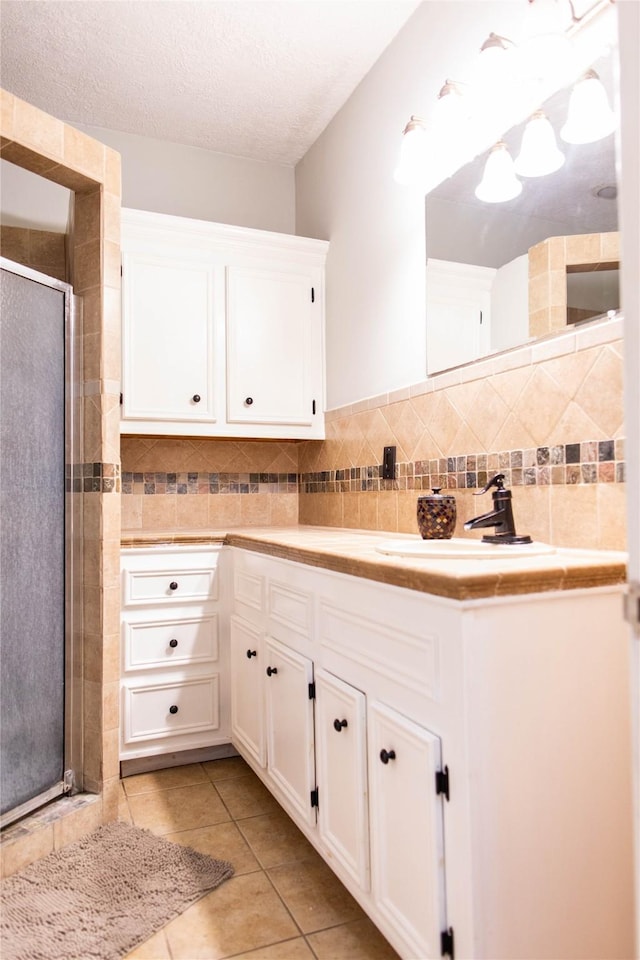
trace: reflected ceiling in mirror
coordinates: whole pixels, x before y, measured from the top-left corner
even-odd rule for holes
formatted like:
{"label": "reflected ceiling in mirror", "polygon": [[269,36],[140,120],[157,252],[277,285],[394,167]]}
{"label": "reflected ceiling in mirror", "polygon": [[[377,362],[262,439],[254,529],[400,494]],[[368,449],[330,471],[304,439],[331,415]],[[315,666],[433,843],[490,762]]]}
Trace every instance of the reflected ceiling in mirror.
{"label": "reflected ceiling in mirror", "polygon": [[[616,233],[618,226],[614,133],[594,143],[577,145],[565,143],[558,134],[566,119],[570,88],[554,94],[542,107],[555,131],[558,145],[566,157],[563,167],[551,174],[533,178],[522,178],[523,190],[517,198],[501,203],[486,203],[476,198],[475,190],[481,179],[488,151],[455,173],[427,195],[425,213],[427,264],[427,366],[429,374],[531,340],[528,321],[527,258],[530,248],[551,237]],[[614,102],[613,55],[593,64],[608,94],[610,103]],[[525,125],[524,121],[503,136],[512,157],[517,157]],[[462,328],[455,330],[455,298],[464,300]],[[498,313],[492,315],[490,289],[495,284],[498,288]],[[477,296],[471,292],[477,283],[482,291]]]}

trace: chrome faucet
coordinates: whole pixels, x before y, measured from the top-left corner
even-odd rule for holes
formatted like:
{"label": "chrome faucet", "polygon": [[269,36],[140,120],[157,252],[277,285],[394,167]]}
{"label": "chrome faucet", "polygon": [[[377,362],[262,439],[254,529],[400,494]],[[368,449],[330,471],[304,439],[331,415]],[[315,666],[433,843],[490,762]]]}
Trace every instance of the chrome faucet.
{"label": "chrome faucet", "polygon": [[486,493],[494,485],[496,489],[492,494],[493,510],[464,523],[464,530],[470,530],[488,527],[495,527],[495,535],[485,535],[481,538],[483,543],[506,544],[523,544],[532,542],[531,537],[527,535],[520,535],[516,534],[512,505],[512,494],[510,490],[504,489],[504,474],[498,473],[483,488],[473,495],[480,495]]}

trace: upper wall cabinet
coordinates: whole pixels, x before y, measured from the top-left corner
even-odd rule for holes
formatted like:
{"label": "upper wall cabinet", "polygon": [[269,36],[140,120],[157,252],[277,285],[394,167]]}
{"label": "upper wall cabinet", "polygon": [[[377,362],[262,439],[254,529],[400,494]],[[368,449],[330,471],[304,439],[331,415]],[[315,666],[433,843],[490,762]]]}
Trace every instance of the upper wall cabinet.
{"label": "upper wall cabinet", "polygon": [[299,439],[324,437],[324,385],[323,344],[324,266],[327,242],[126,209],[122,210],[123,317],[122,434]]}

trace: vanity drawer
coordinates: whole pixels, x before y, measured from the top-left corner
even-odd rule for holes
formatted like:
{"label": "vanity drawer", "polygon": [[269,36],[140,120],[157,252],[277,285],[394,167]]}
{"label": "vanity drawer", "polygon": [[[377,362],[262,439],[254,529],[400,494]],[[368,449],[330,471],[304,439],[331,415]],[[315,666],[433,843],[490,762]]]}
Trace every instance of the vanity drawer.
{"label": "vanity drawer", "polygon": [[211,662],[218,660],[218,616],[214,611],[190,616],[188,608],[176,612],[176,616],[160,620],[131,615],[123,620],[122,629],[123,670],[127,672],[161,668],[165,669],[180,665]]}
{"label": "vanity drawer", "polygon": [[141,686],[124,685],[123,690],[123,742],[125,746],[141,741],[173,737],[179,735],[218,729],[219,723],[219,679],[217,674],[184,681]]}
{"label": "vanity drawer", "polygon": [[169,557],[159,557],[154,563],[152,558],[135,558],[147,563],[134,563],[130,560],[124,565],[122,575],[122,601],[125,608],[149,603],[172,604],[201,600],[218,600],[218,554],[213,551],[199,555],[173,555]]}

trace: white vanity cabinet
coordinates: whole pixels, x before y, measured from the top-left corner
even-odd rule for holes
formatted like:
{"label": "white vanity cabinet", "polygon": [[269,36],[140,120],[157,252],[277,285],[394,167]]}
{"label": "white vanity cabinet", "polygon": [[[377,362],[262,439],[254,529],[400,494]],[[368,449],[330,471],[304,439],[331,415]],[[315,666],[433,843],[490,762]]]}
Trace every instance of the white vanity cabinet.
{"label": "white vanity cabinet", "polygon": [[[629,703],[626,697],[627,657],[620,585],[459,601],[379,583],[232,547],[232,643],[239,672],[233,690],[242,688],[241,674],[262,661],[235,712],[231,740],[402,957],[411,960],[453,955],[480,960],[517,960],[624,956],[630,945],[630,926],[616,919],[631,916],[630,800],[629,755]],[[281,670],[292,675],[282,701],[276,686]],[[305,700],[304,685],[313,677],[315,701]],[[311,803],[303,802],[310,785]],[[279,671],[268,678],[267,666]]]}
{"label": "white vanity cabinet", "polygon": [[122,211],[123,335],[122,432],[206,437],[323,438],[324,432],[323,315],[326,242],[127,209]]}
{"label": "white vanity cabinet", "polygon": [[227,743],[230,735],[227,648],[223,632],[222,613],[220,546],[134,548],[122,550],[121,683],[121,730],[120,757],[122,761]]}

